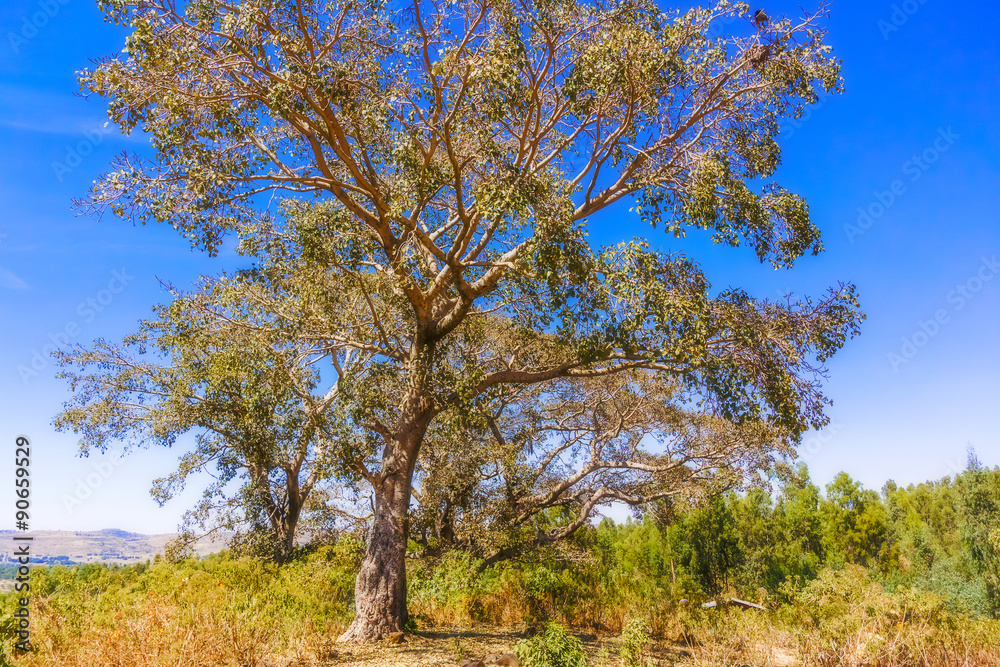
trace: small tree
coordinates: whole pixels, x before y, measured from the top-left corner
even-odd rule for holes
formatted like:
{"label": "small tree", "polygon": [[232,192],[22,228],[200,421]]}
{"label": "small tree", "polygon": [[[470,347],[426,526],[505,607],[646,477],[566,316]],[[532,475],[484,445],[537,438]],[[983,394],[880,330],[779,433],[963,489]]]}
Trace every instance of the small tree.
{"label": "small tree", "polygon": [[967,468],[960,478],[961,482],[964,514],[961,529],[962,542],[972,566],[985,585],[987,602],[994,617],[1000,617],[1000,526],[1000,468],[988,469],[981,464],[974,450],[970,448]]}
{"label": "small tree", "polygon": [[527,667],[586,667],[586,655],[583,650],[582,642],[576,637],[572,635],[562,626],[555,623],[549,623],[542,632],[532,637],[520,641],[515,645],[514,650],[520,662]]}
{"label": "small tree", "polygon": [[116,0],[103,4],[109,18],[131,27],[126,51],[81,76],[84,89],[108,97],[111,117],[126,133],[141,127],[152,139],[153,157],[123,156],[82,205],[138,220],[165,221],[213,253],[226,233],[275,222],[266,210],[272,194],[318,198],[325,213],[305,239],[276,221],[273,243],[336,268],[337,284],[318,279],[314,289],[359,290],[368,297],[353,313],[314,313],[345,346],[373,355],[371,371],[352,399],[352,423],[365,432],[352,446],[371,453],[373,466],[361,473],[374,487],[374,520],[356,588],[357,616],[343,639],[369,640],[400,629],[406,618],[404,558],[413,475],[431,425],[519,387],[644,370],[671,376],[694,404],[701,399],[722,419],[798,434],[826,422],[818,385],[823,363],[855,331],[860,317],[852,287],[839,287],[817,302],[766,303],[736,288],[716,292],[692,260],[651,250],[643,240],[595,250],[585,240],[588,216],[630,198],[641,218],[681,238],[689,229],[713,230],[716,242],[749,245],[760,259],[786,268],[804,253],[820,251],[819,234],[802,199],[769,182],[755,192],[749,184],[772,176],[778,164],[778,120],[817,100],[817,90],[840,90],[839,68],[812,15],[725,40],[708,37],[714,22],[748,12],[747,5],[720,1],[714,8],[666,13],[649,0],[460,0],[451,3],[417,0],[403,7],[379,1]]}
{"label": "small tree", "polygon": [[884,552],[889,531],[888,515],[878,493],[872,490],[863,489],[861,484],[852,479],[847,473],[841,472],[826,487],[826,498],[821,505],[826,531],[826,552],[839,554],[848,562],[864,565],[875,565]]}
{"label": "small tree", "polygon": [[[322,378],[315,366],[318,360],[332,358],[340,370],[366,363],[364,354],[288,335],[281,320],[254,302],[255,285],[245,277],[206,282],[199,291],[188,295],[171,290],[173,302],[157,308],[157,318],[146,322],[120,346],[99,342],[91,349],[77,348],[57,355],[74,396],[54,422],[57,428],[81,433],[81,453],[105,449],[111,441],[124,441],[129,447],[159,445],[170,447],[184,434],[193,433],[195,447],[181,457],[176,471],[154,482],[153,495],[161,505],[176,495],[196,472],[214,474],[198,505],[186,514],[181,534],[192,535],[192,529],[238,530],[234,544],[254,553],[265,553],[281,563],[292,553],[299,524],[313,493],[337,479],[339,490],[357,476],[342,467],[335,450],[342,446],[343,422],[337,411],[340,377],[321,392]],[[336,512],[335,502],[312,507],[315,513]]]}

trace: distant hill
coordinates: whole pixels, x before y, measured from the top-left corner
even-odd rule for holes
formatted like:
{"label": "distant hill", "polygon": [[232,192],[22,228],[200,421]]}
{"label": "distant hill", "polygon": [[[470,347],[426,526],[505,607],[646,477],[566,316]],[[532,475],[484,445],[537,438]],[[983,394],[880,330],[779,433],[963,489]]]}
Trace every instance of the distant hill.
{"label": "distant hill", "polygon": [[[161,554],[166,543],[176,537],[176,533],[149,535],[133,533],[118,529],[106,529],[98,531],[34,531],[26,533],[7,530],[0,531],[0,541],[8,545],[14,535],[32,537],[31,555],[33,564],[74,564],[95,562],[133,564],[151,559],[157,554]],[[214,543],[210,538],[204,538],[193,546],[199,557],[225,549],[231,534],[216,535]],[[11,549],[5,548],[0,552],[0,566],[12,564]]]}

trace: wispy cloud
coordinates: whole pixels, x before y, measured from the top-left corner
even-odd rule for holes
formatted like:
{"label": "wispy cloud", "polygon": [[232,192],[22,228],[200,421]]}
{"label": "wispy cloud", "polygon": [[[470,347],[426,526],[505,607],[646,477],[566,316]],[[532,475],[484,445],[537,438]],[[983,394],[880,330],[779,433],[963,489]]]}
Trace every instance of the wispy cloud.
{"label": "wispy cloud", "polygon": [[[105,100],[90,101],[71,93],[51,91],[22,86],[0,84],[0,128],[7,128],[18,131],[53,135],[74,136],[106,126],[108,120],[104,110]],[[127,137],[119,134],[116,127],[110,126],[119,140],[145,142],[141,132]]]}
{"label": "wispy cloud", "polygon": [[28,289],[28,284],[14,273],[0,266],[0,286],[7,289],[20,290]]}
{"label": "wispy cloud", "polygon": [[56,135],[76,136],[86,130],[102,126],[104,121],[81,118],[69,120],[64,118],[53,118],[45,119],[40,122],[33,122],[0,118],[0,127],[4,127],[22,131]]}

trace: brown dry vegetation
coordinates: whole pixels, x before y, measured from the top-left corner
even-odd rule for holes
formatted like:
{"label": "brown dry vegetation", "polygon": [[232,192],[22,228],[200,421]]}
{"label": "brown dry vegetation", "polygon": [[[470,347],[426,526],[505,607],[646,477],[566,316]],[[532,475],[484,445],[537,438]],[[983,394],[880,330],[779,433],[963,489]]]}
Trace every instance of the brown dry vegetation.
{"label": "brown dry vegetation", "polygon": [[[457,665],[463,657],[481,658],[511,651],[521,634],[510,628],[442,628],[409,635],[404,643],[396,645],[385,642],[362,646],[337,644],[332,636],[305,631],[283,650],[271,652],[267,634],[257,630],[227,625],[209,613],[191,618],[200,624],[198,629],[178,625],[165,608],[157,612],[150,613],[146,622],[126,624],[120,631],[97,632],[72,647],[41,647],[38,653],[15,662],[20,667],[96,667],[100,666],[173,667],[317,667],[331,665],[349,667],[448,667]],[[773,626],[768,618],[750,614],[734,614],[726,619],[727,636],[712,637],[712,633],[696,633],[689,646],[665,639],[652,642],[643,658],[651,665],[788,667],[794,665],[865,667],[876,665],[888,667],[920,666],[989,667],[1000,665],[996,652],[982,649],[983,637],[967,637],[962,645],[929,647],[907,659],[885,659],[906,637],[885,638],[863,631],[835,653],[824,652],[808,640],[798,645],[802,638]],[[618,637],[606,636],[583,642],[584,651],[591,667],[610,667],[624,664],[618,654]]]}
{"label": "brown dry vegetation", "polygon": [[[276,628],[265,615],[248,612],[240,616],[210,603],[193,606],[152,594],[139,607],[114,613],[110,626],[95,618],[83,621],[83,633],[68,632],[67,610],[42,599],[34,602],[32,631],[37,651],[13,662],[19,667],[318,667],[328,665],[356,667],[441,667],[457,665],[463,657],[481,658],[510,651],[521,637],[516,629],[481,625],[474,627],[437,627],[408,635],[402,644],[343,645],[334,640],[345,625],[335,623],[321,629],[307,623],[291,628]],[[969,667],[995,667],[1000,665],[1000,641],[994,625],[969,626],[945,636],[922,621],[881,626],[874,613],[865,610],[860,615],[872,619],[868,624],[848,614],[840,622],[857,626],[843,634],[842,642],[831,641],[822,628],[787,625],[780,612],[722,611],[701,618],[701,627],[692,627],[692,618],[683,615],[658,619],[669,630],[650,644],[643,657],[649,665],[738,666],[781,667],[791,665],[863,667],[907,667],[911,665]],[[585,637],[584,647],[590,667],[611,667],[625,664],[618,654],[618,636]]]}

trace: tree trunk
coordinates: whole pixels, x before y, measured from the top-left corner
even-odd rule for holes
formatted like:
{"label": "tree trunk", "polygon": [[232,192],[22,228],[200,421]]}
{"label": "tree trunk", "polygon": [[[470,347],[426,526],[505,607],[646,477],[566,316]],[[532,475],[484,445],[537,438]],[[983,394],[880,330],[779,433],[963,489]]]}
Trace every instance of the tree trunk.
{"label": "tree trunk", "polygon": [[355,594],[356,616],[350,627],[339,639],[343,642],[368,642],[377,640],[391,633],[402,631],[407,618],[405,556],[407,533],[407,515],[410,492],[410,479],[403,473],[387,478],[375,491],[375,504],[374,521],[365,556],[356,580]]}
{"label": "tree trunk", "polygon": [[451,543],[454,537],[454,533],[451,515],[452,511],[452,504],[450,498],[445,498],[443,511],[438,514],[435,521],[435,536],[439,543],[439,549],[442,543]]}
{"label": "tree trunk", "polygon": [[279,547],[279,563],[287,562],[294,552],[296,529],[308,491],[303,492],[298,483],[299,467],[297,466],[286,474],[287,510],[281,521],[282,532]]}
{"label": "tree trunk", "polygon": [[408,512],[412,489],[411,484],[419,450],[428,426],[434,414],[425,391],[426,378],[433,359],[433,346],[424,346],[422,330],[411,351],[411,387],[401,406],[400,414],[392,437],[388,438],[383,452],[381,472],[373,487],[375,505],[372,529],[363,561],[356,580],[355,593],[356,616],[351,625],[339,640],[343,642],[371,642],[403,629],[407,619],[405,556],[408,533]]}
{"label": "tree trunk", "polygon": [[289,510],[285,517],[281,519],[279,528],[276,534],[276,538],[275,561],[279,564],[285,564],[291,557],[295,548],[295,533],[300,511],[300,506],[293,506]]}

